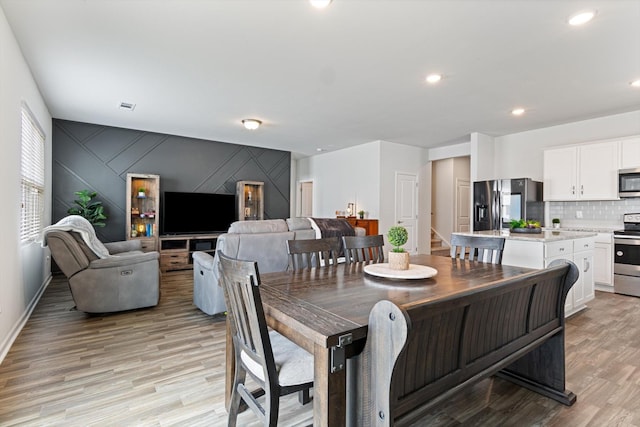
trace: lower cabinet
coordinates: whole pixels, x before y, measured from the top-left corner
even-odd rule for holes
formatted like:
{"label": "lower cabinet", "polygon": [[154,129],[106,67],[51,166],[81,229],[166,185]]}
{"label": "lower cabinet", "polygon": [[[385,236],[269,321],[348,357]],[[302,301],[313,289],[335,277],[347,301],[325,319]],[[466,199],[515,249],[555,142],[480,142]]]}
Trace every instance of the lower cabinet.
{"label": "lower cabinet", "polygon": [[565,306],[565,317],[585,308],[585,304],[595,297],[594,286],[594,248],[595,242],[593,237],[569,240],[555,241],[549,242],[506,239],[502,264],[534,268],[545,268],[555,260],[562,259],[573,261],[579,269],[579,278],[567,295]]}
{"label": "lower cabinet", "polygon": [[590,246],[588,250],[578,250],[579,248],[575,246],[578,241],[574,241],[574,250],[573,261],[577,266],[580,273],[577,283],[572,287],[572,301],[569,301],[569,295],[565,305],[565,313],[571,314],[571,312],[575,312],[585,307],[586,302],[590,301],[595,297],[594,284],[594,260],[593,241],[591,241]]}
{"label": "lower cabinet", "polygon": [[212,256],[215,251],[218,234],[214,235],[164,236],[160,237],[160,268],[162,272],[190,269],[193,268],[193,264],[192,253],[198,251],[209,252]]}
{"label": "lower cabinet", "polygon": [[354,217],[347,217],[346,220],[354,227],[360,227],[365,229],[367,235],[378,235],[378,219],[361,219]]}
{"label": "lower cabinet", "polygon": [[601,291],[609,292],[613,292],[613,237],[612,233],[599,233],[596,237],[594,251],[594,280],[596,288]]}

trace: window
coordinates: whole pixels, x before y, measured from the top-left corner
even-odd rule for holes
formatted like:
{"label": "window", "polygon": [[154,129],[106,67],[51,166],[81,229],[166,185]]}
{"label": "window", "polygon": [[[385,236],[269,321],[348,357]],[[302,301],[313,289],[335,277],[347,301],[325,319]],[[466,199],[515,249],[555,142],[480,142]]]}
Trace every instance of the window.
{"label": "window", "polygon": [[21,142],[22,151],[21,160],[21,193],[22,197],[21,208],[20,242],[30,242],[38,239],[42,228],[44,204],[45,179],[44,160],[45,153],[44,146],[45,139],[44,133],[25,104],[22,109],[22,119]]}

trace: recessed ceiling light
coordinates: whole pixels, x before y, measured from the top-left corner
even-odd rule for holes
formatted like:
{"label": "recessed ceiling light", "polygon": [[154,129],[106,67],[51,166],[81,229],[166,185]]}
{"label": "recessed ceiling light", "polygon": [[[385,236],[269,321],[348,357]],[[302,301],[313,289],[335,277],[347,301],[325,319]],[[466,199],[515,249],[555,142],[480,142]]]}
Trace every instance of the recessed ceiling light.
{"label": "recessed ceiling light", "polygon": [[630,84],[633,88],[634,87],[640,88],[640,79],[630,82]]}
{"label": "recessed ceiling light", "polygon": [[249,130],[254,130],[258,128],[262,123],[260,120],[254,119],[243,119],[242,122],[245,128]]}
{"label": "recessed ceiling light", "polygon": [[124,102],[121,102],[119,108],[125,110],[132,111],[135,109],[136,105],[136,104]]}
{"label": "recessed ceiling light", "polygon": [[595,9],[594,10],[586,11],[580,12],[572,16],[568,19],[568,23],[573,26],[579,26],[584,24],[592,20],[596,13]]}
{"label": "recessed ceiling light", "polygon": [[322,148],[321,148],[316,148],[317,153],[318,152],[322,152],[326,150]]}
{"label": "recessed ceiling light", "polygon": [[516,108],[511,111],[511,113],[512,115],[519,116],[524,114],[525,113],[525,109],[523,108]]}
{"label": "recessed ceiling light", "polygon": [[426,81],[431,84],[434,84],[438,82],[442,79],[442,75],[441,74],[437,74],[433,73],[435,74],[431,74],[426,77]]}
{"label": "recessed ceiling light", "polygon": [[320,9],[326,8],[331,2],[333,0],[309,0],[310,4],[314,7]]}

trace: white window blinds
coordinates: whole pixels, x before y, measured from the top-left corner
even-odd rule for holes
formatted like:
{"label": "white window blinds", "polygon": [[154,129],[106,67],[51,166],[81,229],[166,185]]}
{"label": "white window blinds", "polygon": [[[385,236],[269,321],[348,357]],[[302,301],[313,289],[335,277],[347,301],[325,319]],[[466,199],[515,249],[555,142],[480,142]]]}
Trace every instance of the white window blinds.
{"label": "white window blinds", "polygon": [[45,152],[44,148],[45,138],[40,127],[26,106],[22,107],[22,122],[21,145],[22,149],[21,162],[21,192],[22,196],[21,207],[20,239],[23,243],[38,240],[42,227],[42,220],[44,208],[45,165],[44,160]]}

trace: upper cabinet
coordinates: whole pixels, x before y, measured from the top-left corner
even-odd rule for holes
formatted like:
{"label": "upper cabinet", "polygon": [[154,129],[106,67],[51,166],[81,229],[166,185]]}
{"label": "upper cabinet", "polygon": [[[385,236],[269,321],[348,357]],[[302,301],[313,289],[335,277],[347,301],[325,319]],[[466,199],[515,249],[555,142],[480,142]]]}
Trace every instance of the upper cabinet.
{"label": "upper cabinet", "polygon": [[128,173],[126,186],[126,234],[127,240],[134,239],[141,241],[143,251],[156,251],[158,248],[159,212],[159,199],[160,179],[159,175]]}
{"label": "upper cabinet", "polygon": [[264,183],[255,181],[238,181],[236,185],[236,195],[238,215],[238,220],[242,221],[247,220],[264,220]]}
{"label": "upper cabinet", "polygon": [[629,138],[621,141],[620,150],[620,168],[623,169],[636,168],[640,168],[640,136]]}
{"label": "upper cabinet", "polygon": [[617,182],[617,174],[619,167],[619,140],[560,148],[544,150],[544,201],[595,200],[613,200],[618,199]]}

